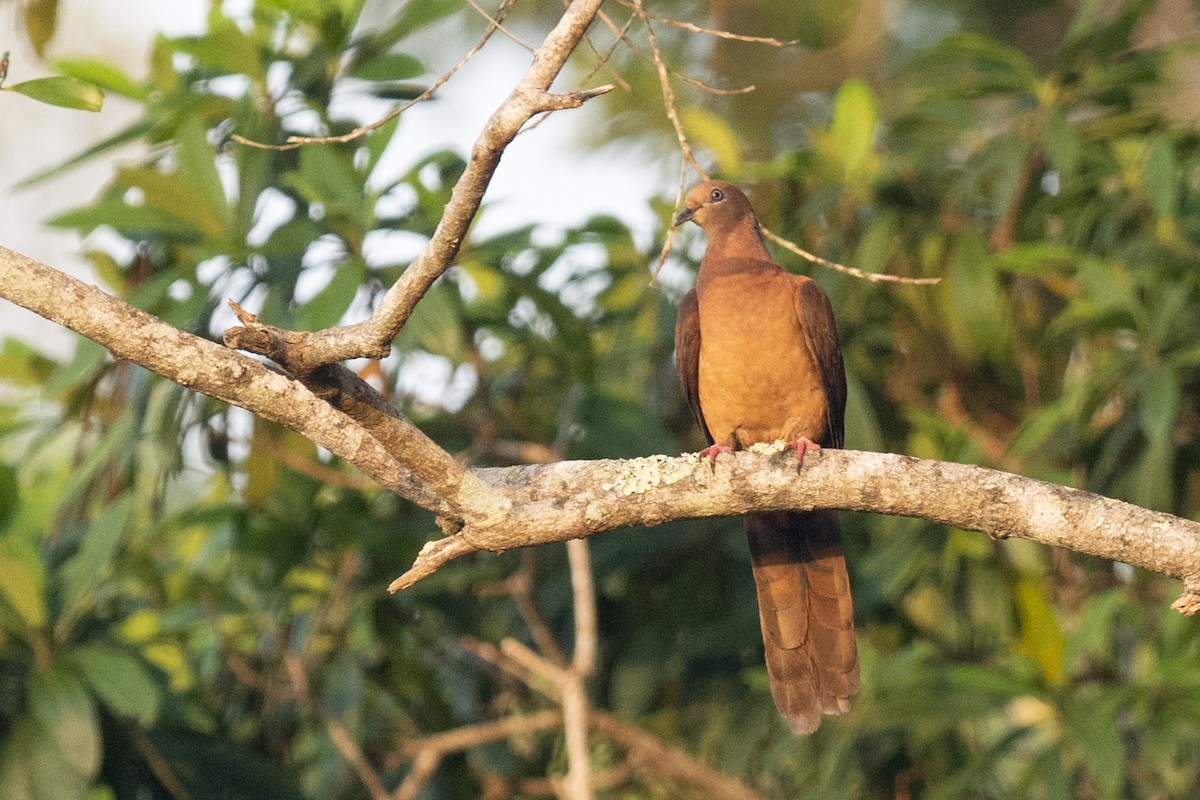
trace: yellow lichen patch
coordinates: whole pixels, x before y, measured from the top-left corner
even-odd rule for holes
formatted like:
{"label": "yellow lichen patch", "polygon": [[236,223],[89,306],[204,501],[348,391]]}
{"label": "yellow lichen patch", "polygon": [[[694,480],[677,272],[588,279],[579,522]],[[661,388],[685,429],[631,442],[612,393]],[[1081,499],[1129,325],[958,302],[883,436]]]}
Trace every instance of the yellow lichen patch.
{"label": "yellow lichen patch", "polygon": [[687,454],[677,458],[672,458],[662,455],[631,459],[623,462],[613,481],[602,484],[601,488],[606,491],[618,491],[623,495],[642,494],[660,485],[669,485],[692,475],[692,467],[700,458],[695,454]]}
{"label": "yellow lichen patch", "polygon": [[785,451],[786,446],[786,442],[781,439],[768,443],[754,443],[747,449],[751,452],[762,455],[771,455]]}

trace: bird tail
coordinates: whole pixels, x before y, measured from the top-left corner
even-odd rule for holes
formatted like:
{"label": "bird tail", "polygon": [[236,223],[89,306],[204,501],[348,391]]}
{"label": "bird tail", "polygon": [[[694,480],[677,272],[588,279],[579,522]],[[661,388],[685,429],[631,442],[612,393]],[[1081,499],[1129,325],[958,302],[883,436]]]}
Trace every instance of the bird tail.
{"label": "bird tail", "polygon": [[849,698],[860,686],[851,594],[836,511],[822,510],[809,512],[775,512],[746,515],[746,527],[758,597],[761,624],[771,690],[776,706],[795,733],[810,733],[818,729],[822,714],[841,714],[849,709]]}

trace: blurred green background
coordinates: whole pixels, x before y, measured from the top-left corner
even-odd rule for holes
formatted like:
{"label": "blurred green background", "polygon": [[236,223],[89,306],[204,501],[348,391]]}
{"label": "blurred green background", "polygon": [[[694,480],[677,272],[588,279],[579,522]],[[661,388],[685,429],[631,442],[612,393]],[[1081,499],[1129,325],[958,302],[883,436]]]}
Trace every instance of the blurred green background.
{"label": "blurred green background", "polygon": [[[679,114],[706,167],[747,189],[765,225],[820,255],[870,271],[944,279],[935,287],[872,283],[817,269],[779,250],[781,263],[819,279],[834,301],[848,373],[847,447],[980,464],[1087,489],[1195,519],[1200,506],[1200,160],[1197,8],[1183,1],[716,1],[648,4],[654,14],[798,43],[784,48],[721,39],[654,23],[669,67],[717,87],[757,86],[750,94],[715,94],[676,80]],[[405,774],[404,741],[544,705],[469,653],[464,641],[533,640],[515,600],[497,586],[520,569],[533,576],[532,601],[563,650],[572,646],[570,587],[562,546],[457,561],[397,597],[382,590],[438,531],[431,516],[370,485],[304,439],[146,373],[81,340],[65,360],[11,337],[0,348],[0,796],[8,800],[370,797],[330,736],[334,721],[394,788]],[[775,798],[1194,798],[1200,795],[1200,626],[1167,609],[1178,583],[1075,554],[904,519],[844,514],[864,682],[851,712],[804,739],[790,735],[769,699],[747,552],[736,520],[711,519],[591,538],[599,601],[600,669],[592,684],[594,702]],[[204,34],[157,38],[147,66],[132,77],[95,60],[73,59],[54,66],[141,106],[137,122],[67,166],[137,140],[148,147],[50,225],[76,232],[106,289],[186,330],[219,339],[224,300],[238,299],[274,325],[308,330],[362,317],[434,229],[465,153],[384,150],[406,128],[406,116],[353,143],[269,152],[231,144],[231,132],[267,142],[322,129],[342,133],[421,91],[468,48],[487,24],[462,1],[261,0],[227,12],[214,3]],[[609,458],[695,450],[703,444],[677,389],[671,355],[675,305],[692,280],[703,240],[684,231],[658,284],[646,283],[671,210],[679,157],[639,21],[608,61],[628,86],[592,103],[572,130],[579,162],[635,158],[654,165],[652,197],[630,190],[612,208],[647,207],[660,224],[640,230],[615,210],[573,227],[543,225],[532,205],[520,225],[476,229],[451,271],[423,300],[386,361],[352,364],[452,453],[480,466],[546,457]],[[561,733],[448,757],[421,798],[478,797],[486,783],[563,772]],[[564,89],[613,80],[597,62],[614,38],[599,22],[559,83]],[[559,4],[518,2],[506,23],[535,45],[558,17]],[[615,798],[705,797],[703,790],[641,778],[599,794]],[[35,45],[53,30],[42,1],[25,18]],[[593,735],[595,768],[619,761],[619,749]],[[312,696],[300,697],[287,667],[299,664]],[[619,27],[633,12],[613,1],[603,8]],[[32,101],[0,96],[5,115]]]}

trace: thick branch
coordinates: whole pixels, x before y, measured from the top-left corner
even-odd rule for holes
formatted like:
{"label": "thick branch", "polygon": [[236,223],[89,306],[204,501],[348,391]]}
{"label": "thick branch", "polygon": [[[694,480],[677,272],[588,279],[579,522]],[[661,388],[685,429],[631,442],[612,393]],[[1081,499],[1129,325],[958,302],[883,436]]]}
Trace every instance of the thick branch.
{"label": "thick branch", "polygon": [[42,316],[59,323],[107,347],[117,358],[129,360],[184,386],[251,411],[264,418],[285,425],[351,463],[382,486],[437,513],[473,515],[476,511],[487,516],[508,506],[504,497],[461,467],[434,445],[404,449],[392,443],[392,451],[423,455],[401,464],[377,438],[314,394],[302,384],[254,360],[205,339],[188,334],[81,281],[0,246],[0,295]]}
{"label": "thick branch", "polygon": [[246,336],[239,345],[273,358],[290,371],[304,375],[319,366],[356,357],[382,358],[388,354],[392,342],[419,300],[455,258],[505,148],[532,117],[543,112],[578,107],[588,99],[611,90],[612,85],[581,92],[554,94],[548,90],[593,20],[602,0],[574,0],[540,47],[533,54],[532,63],[522,79],[489,119],[472,149],[465,171],[453,188],[451,198],[428,244],[387,293],[371,318],[358,324],[311,333],[287,332],[264,325],[260,334],[274,341],[264,344]]}
{"label": "thick branch", "polygon": [[679,457],[657,456],[626,461],[571,462],[474,471],[486,482],[504,492],[514,503],[506,520],[495,526],[468,525],[462,533],[427,545],[410,571],[393,583],[392,590],[407,587],[457,556],[480,549],[499,550],[584,536],[618,527],[656,524],[673,519],[739,514],[763,510],[833,508],[916,517],[1003,537],[1014,536],[1119,561],[1184,580],[1186,594],[1200,590],[1200,524],[1087,492],[979,467],[886,454],[831,450],[809,455],[798,473],[794,458],[776,446],[720,457],[714,465],[692,453]]}

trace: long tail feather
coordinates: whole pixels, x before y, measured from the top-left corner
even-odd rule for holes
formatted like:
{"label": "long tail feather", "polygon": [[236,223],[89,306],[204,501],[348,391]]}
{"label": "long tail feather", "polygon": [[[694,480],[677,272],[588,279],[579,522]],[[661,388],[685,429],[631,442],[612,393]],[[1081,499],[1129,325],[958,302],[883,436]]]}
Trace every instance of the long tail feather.
{"label": "long tail feather", "polygon": [[841,714],[849,709],[849,699],[860,686],[851,594],[841,542],[841,533],[836,511],[780,512],[747,515],[746,526],[756,584],[767,666],[774,703],[796,733],[811,733],[819,727],[822,714]]}

